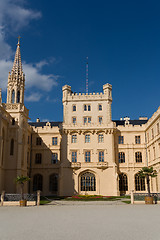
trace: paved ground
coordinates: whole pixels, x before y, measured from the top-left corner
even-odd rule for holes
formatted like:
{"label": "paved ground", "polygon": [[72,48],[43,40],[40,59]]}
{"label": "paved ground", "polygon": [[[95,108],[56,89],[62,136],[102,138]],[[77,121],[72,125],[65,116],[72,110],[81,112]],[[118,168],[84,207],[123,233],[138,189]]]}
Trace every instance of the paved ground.
{"label": "paved ground", "polygon": [[138,240],[138,239],[145,240],[160,240],[160,205],[118,205],[106,204],[102,204],[99,202],[79,204],[77,203],[73,205],[71,202],[66,204],[62,202],[57,201],[55,205],[42,206],[38,207],[26,207],[22,208],[18,207],[0,207],[0,240],[35,240],[39,239],[48,240],[83,240]]}

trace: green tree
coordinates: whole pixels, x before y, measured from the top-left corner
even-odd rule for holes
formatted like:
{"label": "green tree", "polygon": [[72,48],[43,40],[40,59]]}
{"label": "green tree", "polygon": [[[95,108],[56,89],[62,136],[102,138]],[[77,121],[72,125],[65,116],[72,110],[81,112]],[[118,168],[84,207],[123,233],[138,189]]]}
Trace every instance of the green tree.
{"label": "green tree", "polygon": [[27,176],[20,175],[22,176],[17,176],[16,181],[17,184],[20,184],[21,192],[21,200],[24,200],[24,183],[30,180],[31,179]]}
{"label": "green tree", "polygon": [[148,194],[149,198],[151,196],[150,191],[150,177],[153,178],[151,177],[156,177],[157,175],[157,171],[152,169],[154,168],[152,167],[143,167],[138,173],[140,177],[140,178],[144,178],[144,176],[147,182],[147,186]]}

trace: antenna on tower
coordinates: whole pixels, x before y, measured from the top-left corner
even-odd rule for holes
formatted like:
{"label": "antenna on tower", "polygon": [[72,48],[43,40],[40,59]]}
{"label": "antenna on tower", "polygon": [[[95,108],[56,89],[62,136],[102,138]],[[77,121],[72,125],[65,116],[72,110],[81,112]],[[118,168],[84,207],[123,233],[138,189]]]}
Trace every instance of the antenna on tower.
{"label": "antenna on tower", "polygon": [[88,95],[88,57],[86,57],[86,92]]}

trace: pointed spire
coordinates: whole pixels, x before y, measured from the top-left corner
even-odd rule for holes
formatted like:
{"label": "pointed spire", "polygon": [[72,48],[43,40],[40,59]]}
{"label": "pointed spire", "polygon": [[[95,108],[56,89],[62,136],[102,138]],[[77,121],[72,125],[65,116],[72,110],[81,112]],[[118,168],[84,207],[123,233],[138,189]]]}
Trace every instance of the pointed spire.
{"label": "pointed spire", "polygon": [[19,35],[18,40],[17,47],[15,55],[14,62],[12,70],[12,71],[11,75],[12,74],[18,75],[16,76],[22,75],[23,71],[22,70],[21,55],[20,50],[20,37]]}

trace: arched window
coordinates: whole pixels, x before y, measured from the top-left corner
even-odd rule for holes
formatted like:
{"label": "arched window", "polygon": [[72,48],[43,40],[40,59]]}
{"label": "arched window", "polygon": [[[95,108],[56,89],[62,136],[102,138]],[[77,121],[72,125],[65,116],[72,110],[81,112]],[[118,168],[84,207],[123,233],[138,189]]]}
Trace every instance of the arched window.
{"label": "arched window", "polygon": [[128,182],[127,175],[123,173],[119,175],[119,191],[122,192],[128,191]]}
{"label": "arched window", "polygon": [[37,191],[38,190],[42,191],[43,187],[43,176],[39,174],[35,174],[37,175],[34,175],[33,180],[33,191]]}
{"label": "arched window", "polygon": [[118,159],[119,157],[119,163],[125,163],[125,153],[123,152],[119,152]]}
{"label": "arched window", "polygon": [[10,155],[12,155],[13,157],[14,153],[14,139],[11,139],[10,146]]}
{"label": "arched window", "polygon": [[17,103],[20,103],[20,91],[18,91],[17,94]]}
{"label": "arched window", "polygon": [[52,192],[57,192],[58,190],[58,174],[52,174],[51,176],[50,174],[49,181],[49,191]]}
{"label": "arched window", "polygon": [[12,90],[11,103],[14,103],[15,101],[15,92],[16,91]]}
{"label": "arched window", "polygon": [[137,173],[135,176],[135,190],[138,191],[145,191],[145,176],[144,178],[140,178],[140,177]]}
{"label": "arched window", "polygon": [[135,154],[135,158],[136,162],[142,162],[142,153],[140,152],[136,152]]}
{"label": "arched window", "polygon": [[73,105],[73,111],[76,111],[76,105]]}
{"label": "arched window", "polygon": [[96,191],[96,179],[94,174],[89,172],[87,172],[81,175],[81,191]]}

